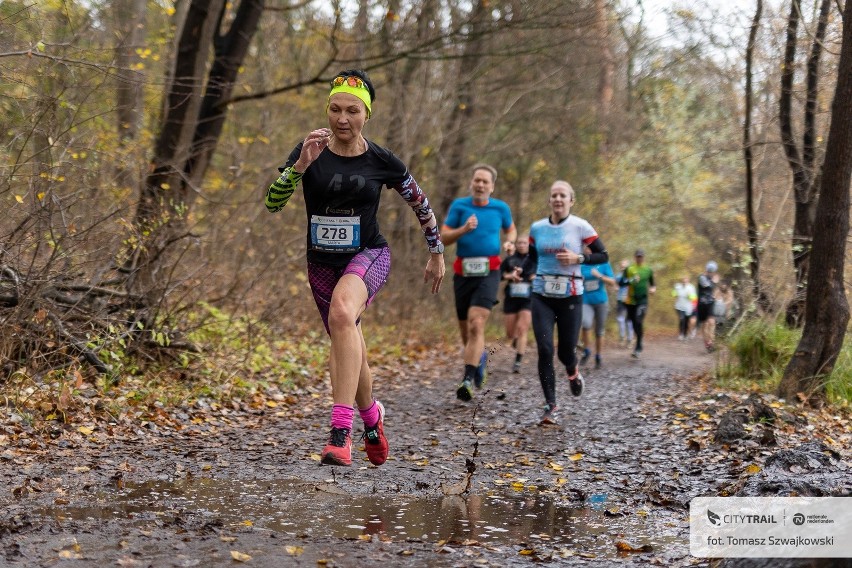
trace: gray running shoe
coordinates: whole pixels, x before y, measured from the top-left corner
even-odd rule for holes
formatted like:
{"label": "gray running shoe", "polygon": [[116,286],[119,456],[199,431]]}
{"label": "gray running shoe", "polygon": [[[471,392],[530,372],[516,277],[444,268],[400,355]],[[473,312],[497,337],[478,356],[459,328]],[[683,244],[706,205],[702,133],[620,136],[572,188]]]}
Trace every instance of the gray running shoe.
{"label": "gray running shoe", "polygon": [[557,415],[558,407],[555,403],[551,404],[549,403],[544,406],[544,411],[539,423],[541,425],[558,425],[558,420]]}

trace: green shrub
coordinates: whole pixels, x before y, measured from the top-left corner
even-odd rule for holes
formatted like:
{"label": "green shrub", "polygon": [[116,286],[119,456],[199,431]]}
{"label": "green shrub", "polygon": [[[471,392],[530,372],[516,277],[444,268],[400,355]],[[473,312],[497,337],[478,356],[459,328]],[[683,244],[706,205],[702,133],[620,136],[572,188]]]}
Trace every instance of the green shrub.
{"label": "green shrub", "polygon": [[[762,319],[754,319],[744,323],[739,329],[727,338],[728,356],[721,361],[716,370],[716,377],[724,386],[728,387],[766,392],[774,392],[800,340],[802,329],[790,329],[781,323]],[[847,333],[846,339],[833,371],[825,378],[827,397],[830,402],[846,406],[852,399],[852,334]]]}

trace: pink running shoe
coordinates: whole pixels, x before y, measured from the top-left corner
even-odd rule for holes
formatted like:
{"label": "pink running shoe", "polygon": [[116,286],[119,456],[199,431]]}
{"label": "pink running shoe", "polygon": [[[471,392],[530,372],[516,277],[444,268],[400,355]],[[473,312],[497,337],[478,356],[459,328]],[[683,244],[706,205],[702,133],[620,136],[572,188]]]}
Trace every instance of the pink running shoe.
{"label": "pink running shoe", "polygon": [[349,429],[343,428],[332,428],[330,434],[328,442],[322,451],[321,456],[321,463],[327,465],[332,465],[347,466],[351,465],[351,449],[352,443]]}
{"label": "pink running shoe", "polygon": [[389,445],[383,431],[383,420],[385,413],[385,409],[381,402],[376,401],[379,413],[379,420],[373,427],[365,427],[363,438],[365,442],[365,448],[370,462],[375,465],[382,465],[387,459],[389,451]]}

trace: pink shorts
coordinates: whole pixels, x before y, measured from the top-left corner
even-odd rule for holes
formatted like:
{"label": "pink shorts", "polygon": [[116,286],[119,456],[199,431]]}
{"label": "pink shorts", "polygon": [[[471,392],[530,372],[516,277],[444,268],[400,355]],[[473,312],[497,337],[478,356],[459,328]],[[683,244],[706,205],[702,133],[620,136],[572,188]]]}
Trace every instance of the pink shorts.
{"label": "pink shorts", "polygon": [[327,333],[329,333],[328,320],[332,295],[337,284],[344,274],[352,274],[358,277],[365,283],[368,293],[366,307],[370,305],[387,280],[391,264],[391,254],[388,245],[380,248],[366,249],[354,256],[346,266],[333,266],[308,262],[308,277],[313,296],[320,313]]}

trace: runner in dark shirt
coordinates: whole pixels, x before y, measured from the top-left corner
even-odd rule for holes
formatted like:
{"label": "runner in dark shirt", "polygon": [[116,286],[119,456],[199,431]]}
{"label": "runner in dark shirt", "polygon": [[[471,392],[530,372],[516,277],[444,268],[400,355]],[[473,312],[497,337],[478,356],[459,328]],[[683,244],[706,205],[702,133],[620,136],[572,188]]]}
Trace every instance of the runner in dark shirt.
{"label": "runner in dark shirt", "polygon": [[708,352],[712,352],[714,349],[715,327],[716,323],[713,308],[716,296],[716,285],[719,279],[717,271],[719,266],[713,261],[709,261],[706,266],[705,272],[698,276],[697,291],[698,298],[697,311],[697,323],[701,331],[705,346]]}
{"label": "runner in dark shirt", "polygon": [[349,69],[338,74],[332,82],[327,104],[328,128],[315,129],[291,151],[278,179],[267,190],[265,204],[269,211],[276,212],[284,207],[300,182],[305,196],[308,274],[310,286],[327,332],[331,337],[330,371],[333,401],[330,438],[321,455],[322,464],[351,465],[351,432],[356,404],[365,426],[365,448],[370,462],[380,466],[388,457],[388,444],[383,429],[384,406],[372,396],[372,380],[360,318],[387,280],[391,257],[388,243],[380,233],[377,216],[382,186],[393,188],[411,207],[419,220],[430,254],[423,281],[430,282],[433,294],[438,292],[445,272],[443,253],[437,222],[426,197],[402,162],[388,150],[364,138],[362,130],[371,113],[375,91],[365,72]]}
{"label": "runner in dark shirt", "polygon": [[533,267],[528,264],[525,271],[525,263],[529,253],[529,236],[521,235],[515,242],[515,252],[502,261],[500,269],[502,279],[506,281],[503,306],[504,320],[507,336],[516,352],[513,367],[513,373],[519,373],[523,357],[526,349],[528,334],[531,324],[531,283],[535,275]]}

